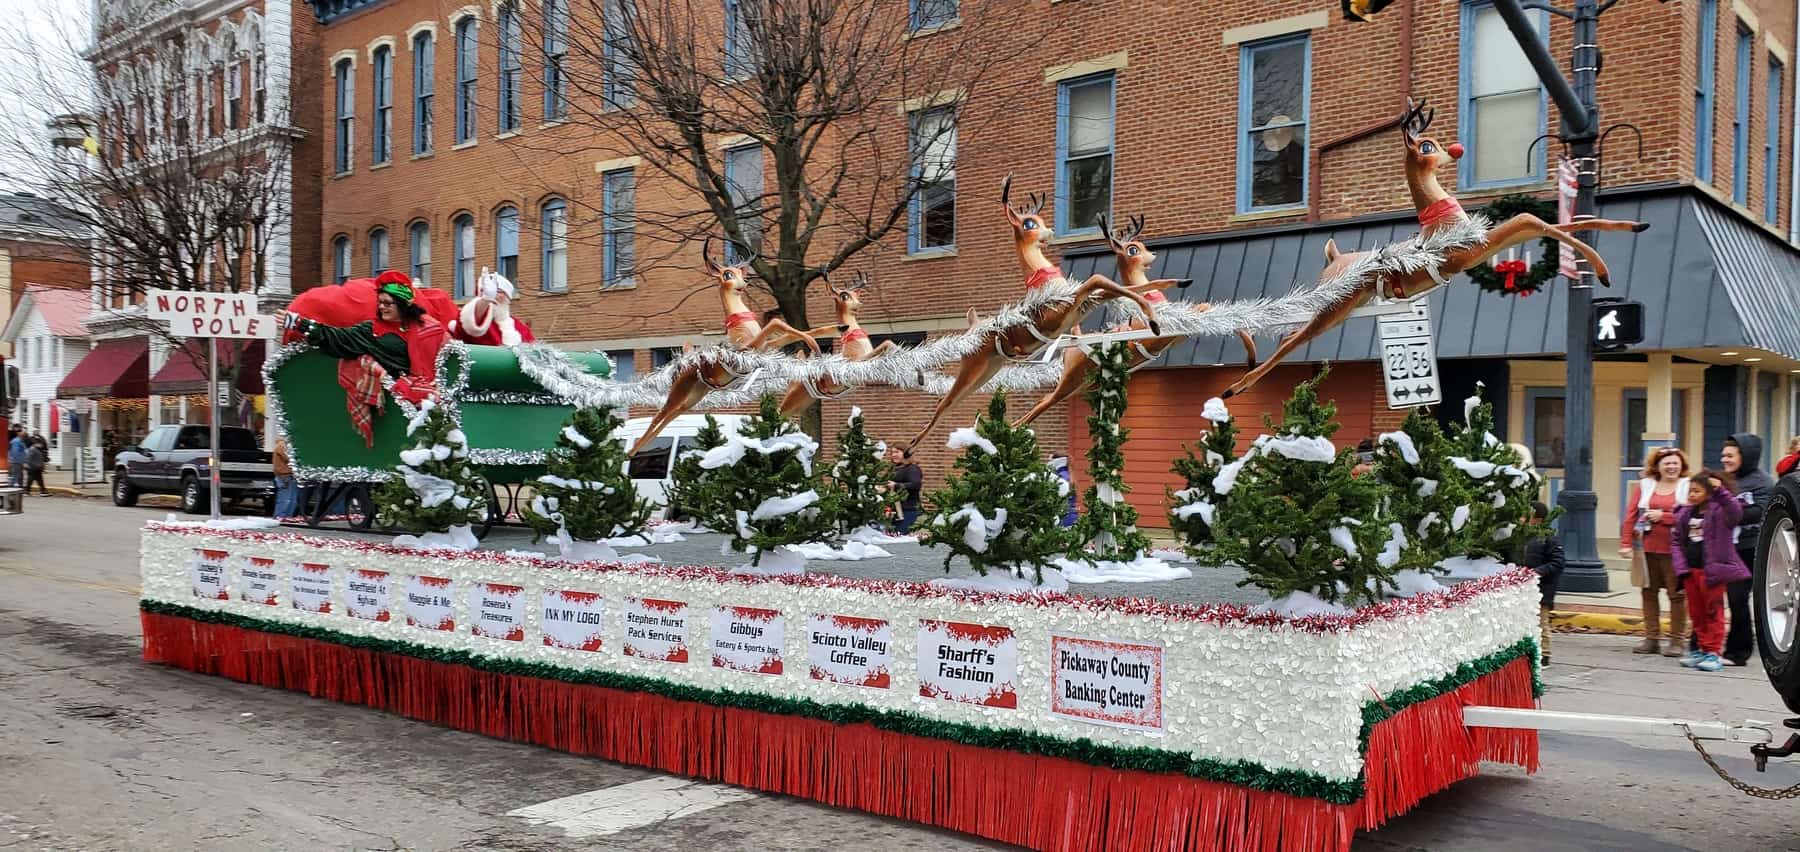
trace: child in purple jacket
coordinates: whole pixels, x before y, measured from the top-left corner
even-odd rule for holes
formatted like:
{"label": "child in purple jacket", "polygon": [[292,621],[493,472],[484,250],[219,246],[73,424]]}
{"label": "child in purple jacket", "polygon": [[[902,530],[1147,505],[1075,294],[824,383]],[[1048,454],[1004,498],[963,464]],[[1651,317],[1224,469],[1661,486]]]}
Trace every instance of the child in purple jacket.
{"label": "child in purple jacket", "polygon": [[1733,542],[1733,532],[1741,519],[1743,508],[1731,490],[1729,475],[1705,469],[1690,479],[1687,505],[1677,509],[1671,553],[1674,572],[1686,594],[1690,622],[1698,649],[1680,659],[1681,665],[1709,672],[1719,671],[1724,665],[1720,658],[1725,632],[1724,600],[1727,584],[1752,576],[1739,556]]}

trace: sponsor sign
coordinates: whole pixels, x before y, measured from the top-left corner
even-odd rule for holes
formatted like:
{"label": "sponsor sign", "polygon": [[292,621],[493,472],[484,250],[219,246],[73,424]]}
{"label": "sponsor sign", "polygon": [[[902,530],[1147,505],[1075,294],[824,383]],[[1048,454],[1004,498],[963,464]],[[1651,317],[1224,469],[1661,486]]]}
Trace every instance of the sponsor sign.
{"label": "sponsor sign", "polygon": [[543,609],[541,623],[544,646],[593,652],[601,651],[603,645],[605,600],[597,593],[566,590],[545,589],[543,593]]}
{"label": "sponsor sign", "polygon": [[351,617],[368,620],[384,622],[390,620],[389,604],[390,590],[387,572],[357,568],[348,574],[346,588],[346,610]]}
{"label": "sponsor sign", "polygon": [[489,583],[478,583],[471,591],[471,614],[473,635],[507,641],[523,641],[525,634],[525,613],[523,609],[523,586]]}
{"label": "sponsor sign", "polygon": [[807,650],[811,679],[878,689],[889,689],[893,641],[891,625],[885,620],[815,613],[809,620]]}
{"label": "sponsor sign", "polygon": [[777,610],[720,605],[711,612],[710,633],[712,645],[712,663],[713,667],[777,676],[783,673],[783,653],[785,638],[785,619]]}
{"label": "sponsor sign", "polygon": [[622,600],[622,620],[624,628],[623,651],[625,655],[644,659],[680,663],[688,662],[688,627],[686,622],[688,605],[684,602],[628,597]]}
{"label": "sponsor sign", "polygon": [[271,606],[277,605],[277,595],[280,579],[273,559],[253,556],[246,560],[241,570],[242,578],[239,599]]}
{"label": "sponsor sign", "polygon": [[212,549],[196,548],[193,552],[191,567],[192,592],[195,597],[211,600],[228,600],[229,596],[226,566],[229,556],[227,552]]}
{"label": "sponsor sign", "polygon": [[407,625],[433,630],[448,631],[454,630],[453,603],[451,588],[451,579],[420,575],[407,576],[404,590],[406,618]]}
{"label": "sponsor sign", "polygon": [[919,623],[917,668],[920,680],[919,695],[946,700],[1009,709],[1016,709],[1017,642],[1011,628],[924,619]]}
{"label": "sponsor sign", "polygon": [[331,613],[332,582],[328,565],[319,563],[297,562],[291,565],[289,574],[291,607],[295,609],[315,613]]}
{"label": "sponsor sign", "polygon": [[1050,712],[1054,715],[1098,724],[1161,731],[1164,725],[1162,706],[1163,676],[1163,646],[1153,643],[1125,642],[1052,633],[1050,651],[1052,682]]}

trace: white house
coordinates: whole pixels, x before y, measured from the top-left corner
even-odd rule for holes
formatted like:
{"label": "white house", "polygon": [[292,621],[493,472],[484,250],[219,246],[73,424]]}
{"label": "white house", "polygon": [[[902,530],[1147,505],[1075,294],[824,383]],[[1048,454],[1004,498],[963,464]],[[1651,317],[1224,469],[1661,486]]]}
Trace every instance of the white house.
{"label": "white house", "polygon": [[22,391],[13,415],[13,422],[50,439],[52,462],[61,467],[72,457],[78,441],[69,438],[70,417],[56,401],[58,386],[91,349],[90,335],[82,320],[92,311],[91,291],[28,284],[20,301],[0,332],[0,341],[14,345],[12,364],[19,369]]}

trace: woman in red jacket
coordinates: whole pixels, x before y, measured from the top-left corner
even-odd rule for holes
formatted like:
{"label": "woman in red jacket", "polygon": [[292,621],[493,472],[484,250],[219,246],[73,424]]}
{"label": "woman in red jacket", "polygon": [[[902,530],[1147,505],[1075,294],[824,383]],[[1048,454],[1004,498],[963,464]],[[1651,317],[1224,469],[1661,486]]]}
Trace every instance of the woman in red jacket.
{"label": "woman in red jacket", "polygon": [[[1654,654],[1660,650],[1665,656],[1680,657],[1684,654],[1687,634],[1687,607],[1683,589],[1674,573],[1671,557],[1671,534],[1676,522],[1676,511],[1687,499],[1689,465],[1684,453],[1673,446],[1653,449],[1646,460],[1641,479],[1632,485],[1621,515],[1620,556],[1632,560],[1631,580],[1640,589],[1645,638],[1632,650],[1636,654]],[[1667,592],[1670,609],[1670,633],[1666,647],[1662,642],[1660,592]]]}

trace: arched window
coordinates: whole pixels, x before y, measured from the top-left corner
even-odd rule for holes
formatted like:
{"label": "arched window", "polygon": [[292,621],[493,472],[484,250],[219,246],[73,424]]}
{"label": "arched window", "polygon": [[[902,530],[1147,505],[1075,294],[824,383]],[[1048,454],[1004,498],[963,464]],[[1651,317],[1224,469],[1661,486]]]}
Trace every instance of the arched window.
{"label": "arched window", "polygon": [[495,215],[496,245],[496,258],[495,271],[508,280],[517,283],[520,225],[518,208],[507,206],[499,209]]}
{"label": "arched window", "polygon": [[345,58],[336,64],[334,73],[335,85],[335,100],[336,132],[334,166],[337,173],[348,173],[352,167],[352,147],[354,116],[354,76],[352,60]]}
{"label": "arched window", "polygon": [[372,148],[372,164],[383,164],[391,161],[392,65],[392,49],[384,45],[374,52],[371,64],[372,69],[373,121]]}
{"label": "arched window", "polygon": [[453,271],[454,275],[453,290],[455,298],[460,299],[466,298],[471,294],[475,281],[474,255],[475,251],[475,228],[472,216],[465,213],[453,220]]}
{"label": "arched window", "polygon": [[369,240],[370,276],[376,276],[389,268],[389,237],[387,229],[378,227],[370,231]]}
{"label": "arched window", "polygon": [[410,270],[414,282],[419,285],[428,285],[431,265],[431,246],[429,225],[421,220],[412,224],[409,229]]}
{"label": "arched window", "polygon": [[522,75],[521,50],[521,22],[516,2],[506,2],[499,9],[497,19],[499,30],[498,48],[499,58],[498,132],[504,133],[516,131],[520,123],[520,88]]}
{"label": "arched window", "polygon": [[348,236],[340,235],[333,240],[333,275],[335,283],[342,284],[349,280],[352,256],[352,249],[350,240]]}
{"label": "arched window", "polygon": [[457,23],[455,32],[456,88],[455,94],[456,108],[455,142],[459,144],[475,140],[475,128],[476,85],[478,54],[478,19],[470,15]]}
{"label": "arched window", "polygon": [[567,290],[567,203],[561,199],[551,199],[543,204],[540,214],[542,257],[542,290],[549,292],[562,292]]}
{"label": "arched window", "polygon": [[412,41],[413,61],[413,88],[415,104],[413,126],[414,155],[429,154],[433,148],[432,134],[434,79],[434,41],[432,32],[426,31],[417,34]]}

